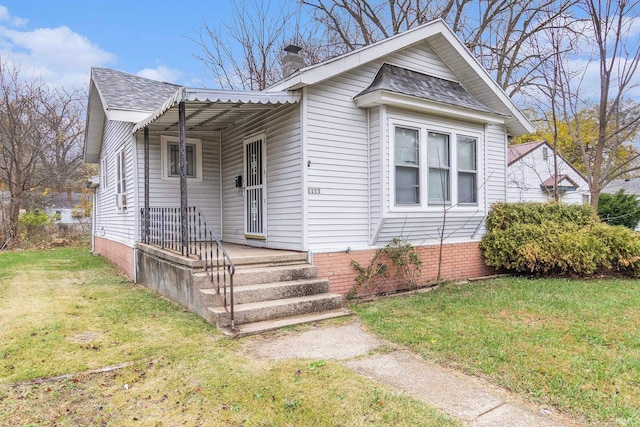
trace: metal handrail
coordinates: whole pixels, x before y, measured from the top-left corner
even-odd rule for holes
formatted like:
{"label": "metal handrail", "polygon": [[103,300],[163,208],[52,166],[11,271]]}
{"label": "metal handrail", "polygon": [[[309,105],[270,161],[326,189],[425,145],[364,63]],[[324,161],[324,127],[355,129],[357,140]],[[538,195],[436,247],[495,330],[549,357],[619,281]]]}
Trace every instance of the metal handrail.
{"label": "metal handrail", "polygon": [[[223,303],[225,308],[229,314],[232,329],[235,328],[234,310],[233,277],[235,273],[235,266],[229,255],[216,234],[208,224],[201,210],[197,207],[186,207],[186,214],[183,218],[181,208],[168,207],[149,208],[148,217],[150,222],[146,228],[146,209],[141,207],[141,234],[143,242],[175,251],[187,256],[193,255],[198,258],[211,281],[216,283],[216,291],[220,295],[222,283]],[[185,248],[182,239],[182,221],[186,221],[188,233],[188,242]],[[228,288],[229,300],[227,300],[227,279],[229,284]],[[148,234],[144,232],[148,229]]]}

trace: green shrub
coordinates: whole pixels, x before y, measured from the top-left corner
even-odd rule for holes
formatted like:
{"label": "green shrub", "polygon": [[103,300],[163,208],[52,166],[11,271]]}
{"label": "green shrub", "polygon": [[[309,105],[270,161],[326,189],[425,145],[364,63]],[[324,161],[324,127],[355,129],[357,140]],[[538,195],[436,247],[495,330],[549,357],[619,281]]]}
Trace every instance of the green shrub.
{"label": "green shrub", "polygon": [[486,264],[495,268],[538,275],[567,275],[588,276],[604,273],[618,273],[634,276],[640,275],[640,237],[635,233],[623,227],[610,226],[599,222],[592,209],[584,206],[534,203],[519,203],[511,205],[500,203],[493,207],[487,219],[488,229],[480,244]]}
{"label": "green shrub", "polygon": [[19,233],[21,241],[31,243],[37,243],[43,241],[47,235],[46,231],[46,227],[52,223],[52,218],[47,215],[46,213],[39,210],[27,212],[20,215],[18,219]]}
{"label": "green shrub", "polygon": [[640,234],[630,230],[622,226],[612,226],[605,224],[597,224],[590,228],[590,234],[592,235],[603,244],[606,257],[607,263],[604,267],[610,271],[617,272],[633,276],[640,276]]}
{"label": "green shrub", "polygon": [[569,205],[556,202],[540,203],[525,202],[513,203],[500,202],[492,205],[491,213],[487,219],[487,230],[491,231],[499,229],[506,229],[515,224],[534,224],[539,225],[544,222],[571,223],[580,226],[590,225],[598,222],[598,216],[590,205]]}
{"label": "green shrub", "polygon": [[636,195],[630,194],[626,194],[623,189],[613,194],[601,193],[598,204],[598,214],[601,220],[611,225],[622,225],[634,231],[640,220],[640,201]]}

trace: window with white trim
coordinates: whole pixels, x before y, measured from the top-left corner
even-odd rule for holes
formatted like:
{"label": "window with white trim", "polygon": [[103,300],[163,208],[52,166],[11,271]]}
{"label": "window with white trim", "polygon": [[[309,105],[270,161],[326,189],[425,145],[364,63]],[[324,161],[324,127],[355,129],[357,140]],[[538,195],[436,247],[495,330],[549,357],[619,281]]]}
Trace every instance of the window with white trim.
{"label": "window with white trim", "polygon": [[108,184],[107,158],[102,158],[101,161],[100,169],[101,175],[101,179],[100,186],[103,188],[107,188]]}
{"label": "window with white trim", "polygon": [[[178,179],[180,175],[180,162],[179,139],[174,137],[161,136],[162,179]],[[186,141],[186,154],[187,166],[186,175],[188,179],[202,180],[202,147],[200,139],[188,138]]]}
{"label": "window with white trim", "polygon": [[450,179],[450,152],[449,135],[441,133],[429,132],[427,140],[428,186],[428,200],[429,204],[444,204],[451,202]]}
{"label": "window with white trim", "polygon": [[126,160],[125,151],[123,148],[116,156],[116,175],[115,179],[116,183],[116,204],[119,209],[125,209],[127,205],[126,198],[127,187],[126,176]]}
{"label": "window with white trim", "polygon": [[419,130],[397,126],[395,129],[395,149],[395,202],[397,205],[416,204],[420,204],[420,173]]}
{"label": "window with white trim", "polygon": [[125,150],[123,149],[117,154],[116,161],[116,179],[117,193],[122,194],[126,193],[127,189],[126,182],[126,163]]}
{"label": "window with white trim", "polygon": [[477,139],[475,138],[459,135],[457,138],[457,153],[458,185],[458,204],[477,204]]}
{"label": "window with white trim", "polygon": [[431,126],[410,120],[391,120],[391,153],[393,169],[392,182],[394,193],[391,199],[394,207],[411,209],[415,207],[435,207],[445,205],[465,206],[478,204],[478,184],[479,180],[478,159],[478,135],[459,133],[455,130],[439,130],[440,126]]}

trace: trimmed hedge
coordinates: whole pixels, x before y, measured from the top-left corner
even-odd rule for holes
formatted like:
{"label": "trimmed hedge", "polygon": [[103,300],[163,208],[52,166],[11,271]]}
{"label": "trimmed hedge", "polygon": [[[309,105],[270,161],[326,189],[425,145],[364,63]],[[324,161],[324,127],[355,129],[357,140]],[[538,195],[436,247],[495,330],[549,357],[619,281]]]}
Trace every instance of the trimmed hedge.
{"label": "trimmed hedge", "polygon": [[487,231],[480,244],[486,264],[495,268],[538,275],[563,275],[590,276],[596,274],[622,274],[632,276],[640,276],[640,235],[624,227],[607,225],[600,222],[595,212],[591,207],[582,205],[562,205],[558,203],[499,203],[494,205],[487,219]]}
{"label": "trimmed hedge", "polygon": [[597,214],[590,205],[571,205],[554,202],[543,203],[527,202],[512,203],[498,202],[493,205],[490,213],[487,219],[487,230],[492,231],[499,229],[506,229],[516,224],[534,224],[539,225],[545,222],[568,223],[572,223],[579,226],[591,225],[599,222],[599,218]]}

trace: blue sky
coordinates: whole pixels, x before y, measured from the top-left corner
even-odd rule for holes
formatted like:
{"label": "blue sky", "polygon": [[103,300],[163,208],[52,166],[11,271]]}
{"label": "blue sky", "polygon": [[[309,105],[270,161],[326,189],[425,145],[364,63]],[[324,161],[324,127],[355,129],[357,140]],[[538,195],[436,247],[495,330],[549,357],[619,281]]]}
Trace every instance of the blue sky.
{"label": "blue sky", "polygon": [[212,85],[206,67],[193,56],[202,50],[191,38],[196,38],[204,21],[213,28],[228,19],[231,13],[230,1],[208,0],[144,0],[68,0],[64,1],[52,0],[0,0],[0,53],[4,62],[13,61],[21,64],[23,72],[31,72],[42,77],[48,84],[78,87],[88,83],[91,66],[108,67],[151,78],[192,86]]}

